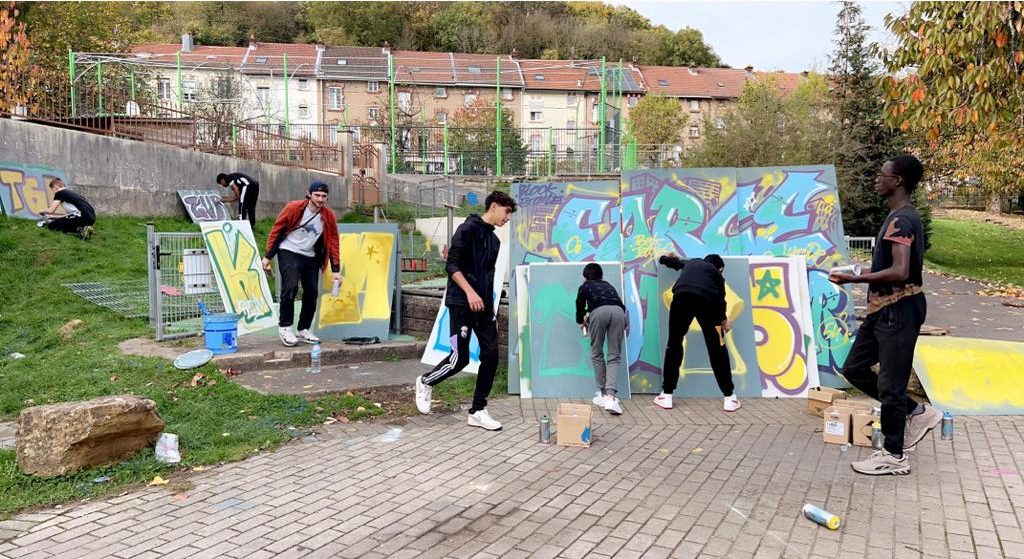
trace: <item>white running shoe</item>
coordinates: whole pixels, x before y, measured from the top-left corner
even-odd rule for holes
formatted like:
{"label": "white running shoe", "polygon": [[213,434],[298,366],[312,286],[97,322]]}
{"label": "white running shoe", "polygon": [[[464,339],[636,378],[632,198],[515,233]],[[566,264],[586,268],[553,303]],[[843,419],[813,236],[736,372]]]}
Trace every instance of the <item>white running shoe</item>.
{"label": "white running shoe", "polygon": [[432,398],[432,387],[423,383],[421,375],[415,379],[415,387],[416,391],[415,400],[418,411],[422,414],[429,414],[431,410]]}
{"label": "white running shoe", "polygon": [[601,391],[596,391],[594,399],[593,397],[592,402],[595,406],[604,407],[604,396]]}
{"label": "white running shoe", "polygon": [[487,409],[484,409],[468,415],[468,426],[481,427],[490,431],[497,431],[502,429],[502,424],[492,418]]}
{"label": "white running shoe", "polygon": [[739,409],[741,405],[738,399],[735,394],[724,398],[723,409],[726,412],[734,412]]}
{"label": "white running shoe", "polygon": [[673,408],[672,394],[660,393],[654,400],[654,404],[657,406],[667,410]]}
{"label": "white running shoe", "polygon": [[620,403],[620,401],[617,397],[609,395],[605,395],[603,398],[603,408],[607,411],[613,415],[621,415],[623,412]]}
{"label": "white running shoe", "polygon": [[279,335],[282,342],[285,346],[290,347],[294,347],[298,343],[298,339],[294,333],[292,332],[290,327],[279,327]]}
{"label": "white running shoe", "polygon": [[310,344],[314,344],[322,341],[308,329],[303,330],[299,330],[297,334],[298,340]]}

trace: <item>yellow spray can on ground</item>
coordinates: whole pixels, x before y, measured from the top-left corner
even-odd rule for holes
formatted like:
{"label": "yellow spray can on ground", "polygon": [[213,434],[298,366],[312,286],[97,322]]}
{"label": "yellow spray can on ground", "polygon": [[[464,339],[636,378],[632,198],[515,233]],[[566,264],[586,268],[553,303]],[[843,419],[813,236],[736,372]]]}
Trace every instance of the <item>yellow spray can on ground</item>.
{"label": "yellow spray can on ground", "polygon": [[831,530],[837,530],[841,524],[840,518],[836,515],[828,512],[818,507],[811,504],[805,504],[803,508],[803,514],[809,519]]}

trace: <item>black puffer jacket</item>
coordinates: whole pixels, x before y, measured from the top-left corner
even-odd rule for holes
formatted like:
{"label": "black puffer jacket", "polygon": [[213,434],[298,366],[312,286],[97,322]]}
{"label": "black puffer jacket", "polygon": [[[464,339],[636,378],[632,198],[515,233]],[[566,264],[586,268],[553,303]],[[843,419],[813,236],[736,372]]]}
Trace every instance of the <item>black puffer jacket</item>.
{"label": "black puffer jacket", "polygon": [[500,247],[500,241],[494,232],[495,227],[485,222],[478,216],[474,214],[468,217],[464,223],[457,228],[449,244],[446,268],[448,276],[447,291],[445,302],[447,306],[469,306],[466,294],[451,278],[457,272],[461,272],[469,283],[484,302],[485,311],[493,313],[493,288],[496,263]]}

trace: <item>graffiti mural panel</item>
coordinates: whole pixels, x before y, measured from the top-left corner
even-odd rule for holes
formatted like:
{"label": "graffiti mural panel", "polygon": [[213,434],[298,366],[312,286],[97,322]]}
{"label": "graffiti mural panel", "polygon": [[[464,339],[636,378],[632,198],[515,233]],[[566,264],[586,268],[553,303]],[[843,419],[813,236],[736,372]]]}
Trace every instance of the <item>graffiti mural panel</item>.
{"label": "graffiti mural panel", "polygon": [[230,211],[222,201],[220,193],[214,190],[178,190],[177,193],[182,202],[189,217],[193,223],[200,223],[206,221],[222,221],[231,219]]}
{"label": "graffiti mural panel", "polygon": [[222,300],[227,311],[239,315],[238,330],[239,335],[276,326],[278,321],[266,275],[261,265],[261,257],[248,221],[225,221],[221,222],[204,222],[200,224]]}
{"label": "graffiti mural panel", "polygon": [[[510,267],[539,262],[621,261],[622,239],[619,227],[620,208],[618,183],[612,180],[566,183],[516,183],[511,186],[511,194],[518,204],[518,211],[512,216],[511,227]],[[509,346],[509,371],[521,370],[517,361],[519,340],[510,335]],[[508,391],[514,394],[520,393],[521,379],[509,374]],[[510,327],[513,331],[517,324],[516,305],[510,305]],[[510,301],[515,299],[516,282],[510,282]]]}
{"label": "graffiti mural panel", "polygon": [[375,336],[382,340],[388,340],[396,276],[398,229],[397,224],[338,224],[342,281],[338,296],[333,296],[333,274],[328,266],[322,275],[317,324],[317,335],[324,339],[338,340],[350,337],[366,337]]}
{"label": "graffiti mural panel", "polygon": [[53,195],[48,186],[50,181],[58,178],[67,183],[67,179],[63,170],[47,166],[25,165],[16,163],[0,162],[0,213],[10,216],[31,219],[41,219],[40,212],[45,211],[53,201]]}

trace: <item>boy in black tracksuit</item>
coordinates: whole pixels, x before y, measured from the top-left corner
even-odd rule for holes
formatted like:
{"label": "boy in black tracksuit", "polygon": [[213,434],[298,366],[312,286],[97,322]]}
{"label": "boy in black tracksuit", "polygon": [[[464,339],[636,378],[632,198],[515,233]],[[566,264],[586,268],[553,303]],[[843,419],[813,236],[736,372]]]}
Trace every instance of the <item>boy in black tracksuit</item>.
{"label": "boy in black tracksuit", "polygon": [[734,393],[729,357],[725,342],[725,335],[732,327],[726,315],[725,285],[723,276],[724,262],[718,254],[709,254],[703,259],[684,260],[674,255],[660,256],[659,263],[675,270],[680,270],[680,274],[672,289],[673,296],[670,308],[668,340],[663,365],[663,391],[655,400],[656,405],[665,409],[672,409],[672,395],[677,385],[683,358],[683,342],[692,321],[696,318],[702,330],[715,378],[725,398],[723,406],[724,411],[731,412],[739,408],[740,404]]}
{"label": "boy in black tracksuit", "polygon": [[471,215],[458,227],[449,243],[446,268],[448,279],[445,303],[449,310],[451,354],[430,372],[416,379],[416,402],[418,410],[426,415],[431,410],[432,387],[461,371],[469,362],[469,345],[471,332],[475,332],[480,344],[480,362],[472,406],[469,411],[468,424],[490,430],[501,430],[501,424],[492,418],[486,408],[487,398],[491,390],[498,363],[498,339],[493,294],[495,267],[500,245],[494,228],[504,226],[516,210],[516,204],[509,195],[496,190],[485,199],[486,211],[483,216]]}

